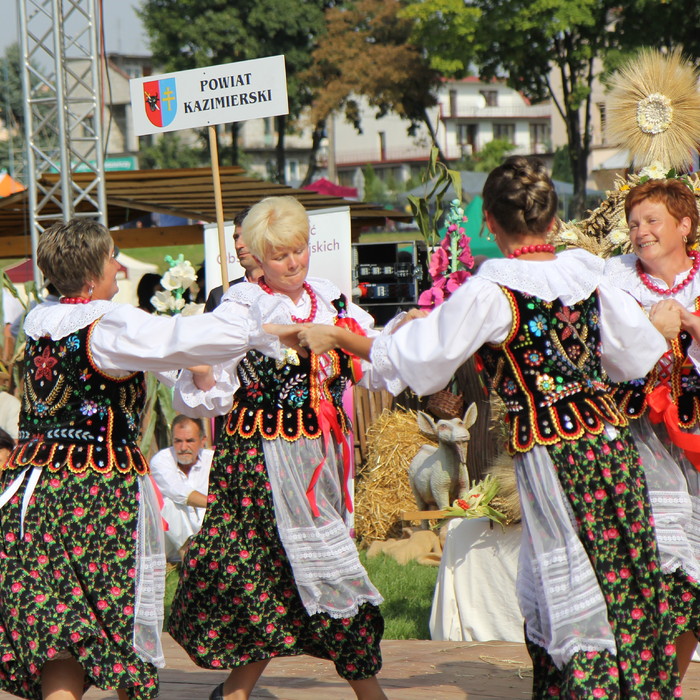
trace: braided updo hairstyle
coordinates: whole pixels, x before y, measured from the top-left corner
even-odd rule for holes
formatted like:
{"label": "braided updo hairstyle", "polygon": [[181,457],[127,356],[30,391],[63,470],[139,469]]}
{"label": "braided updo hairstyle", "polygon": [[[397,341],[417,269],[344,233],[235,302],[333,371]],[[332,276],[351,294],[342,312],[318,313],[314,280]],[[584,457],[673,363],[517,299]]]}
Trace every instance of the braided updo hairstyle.
{"label": "braided updo hairstyle", "polygon": [[512,156],[490,173],[483,188],[483,209],[491,214],[506,233],[512,235],[545,234],[557,210],[558,201],[553,183],[541,161],[537,159],[530,160],[520,156]]}

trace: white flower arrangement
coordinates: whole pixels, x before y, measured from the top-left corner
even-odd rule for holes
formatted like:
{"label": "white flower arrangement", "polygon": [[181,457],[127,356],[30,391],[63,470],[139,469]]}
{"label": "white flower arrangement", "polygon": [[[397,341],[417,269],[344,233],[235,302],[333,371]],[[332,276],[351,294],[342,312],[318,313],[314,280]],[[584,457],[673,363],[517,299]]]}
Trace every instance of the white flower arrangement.
{"label": "white flower arrangement", "polygon": [[616,228],[609,233],[608,238],[610,242],[613,246],[621,246],[628,243],[629,238],[628,229]]}
{"label": "white flower arrangement", "polygon": [[573,228],[565,227],[561,229],[559,234],[559,238],[562,242],[569,243],[577,243],[578,239],[578,234]]}
{"label": "white flower arrangement", "polygon": [[186,303],[183,294],[196,280],[196,271],[189,261],[185,259],[181,253],[175,260],[170,256],[165,256],[165,261],[169,264],[169,268],[161,278],[161,284],[165,291],[157,291],[151,299],[151,302],[155,308],[157,313],[168,315],[181,314],[185,316],[197,315],[203,311],[204,305],[191,302]]}
{"label": "white flower arrangement", "polygon": [[670,168],[657,161],[641,169],[638,174],[640,178],[655,179],[663,180],[667,178],[669,173]]}

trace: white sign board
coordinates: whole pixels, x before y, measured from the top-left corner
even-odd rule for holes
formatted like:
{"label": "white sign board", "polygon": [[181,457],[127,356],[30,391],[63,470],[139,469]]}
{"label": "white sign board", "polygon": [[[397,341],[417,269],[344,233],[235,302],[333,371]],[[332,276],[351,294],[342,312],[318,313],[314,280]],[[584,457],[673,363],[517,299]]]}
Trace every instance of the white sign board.
{"label": "white sign board", "polygon": [[[350,208],[345,206],[341,207],[309,211],[310,227],[310,257],[309,276],[326,278],[334,282],[347,297],[351,300],[351,273],[352,257]],[[221,285],[221,272],[217,228],[216,224],[207,224],[204,228],[206,288],[208,293],[214,288]],[[239,278],[245,274],[237,258],[233,244],[233,222],[225,222],[226,255],[228,262],[229,281]]]}
{"label": "white sign board", "polygon": [[288,104],[284,55],[270,57],[133,79],[130,82],[131,103],[135,135],[145,135],[288,114]]}

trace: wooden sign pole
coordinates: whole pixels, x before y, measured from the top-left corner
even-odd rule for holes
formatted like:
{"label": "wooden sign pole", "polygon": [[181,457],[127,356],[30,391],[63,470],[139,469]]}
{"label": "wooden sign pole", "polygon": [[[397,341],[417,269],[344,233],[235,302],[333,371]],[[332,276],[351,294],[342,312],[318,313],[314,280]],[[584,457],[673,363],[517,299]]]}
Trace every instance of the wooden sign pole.
{"label": "wooden sign pole", "polygon": [[215,127],[214,125],[208,126],[210,150],[210,155],[212,166],[213,181],[217,222],[219,249],[219,255],[221,263],[221,274],[223,290],[224,293],[228,290],[229,286],[226,242],[225,238],[223,206],[218,155],[218,150]]}

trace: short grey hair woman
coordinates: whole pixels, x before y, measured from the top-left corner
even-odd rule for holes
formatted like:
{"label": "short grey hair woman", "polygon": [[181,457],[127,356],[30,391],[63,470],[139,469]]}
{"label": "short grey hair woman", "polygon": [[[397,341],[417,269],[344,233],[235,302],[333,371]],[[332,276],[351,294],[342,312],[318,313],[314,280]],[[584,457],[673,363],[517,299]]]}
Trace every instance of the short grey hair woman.
{"label": "short grey hair woman", "polygon": [[253,346],[275,352],[276,339],[235,319],[224,323],[214,315],[182,318],[159,317],[111,300],[117,292],[118,252],[106,227],[85,218],[53,225],[39,238],[38,265],[62,294],[59,304],[38,306],[27,315],[22,407],[18,443],[0,473],[0,525],[3,535],[0,575],[4,592],[0,598],[0,647],[14,650],[3,661],[0,688],[21,697],[81,698],[87,686],[117,690],[121,699],[147,700],[158,695],[157,668],[165,663],[160,640],[165,564],[160,514],[148,473],[148,463],[138,446],[145,395],[144,371],[163,372],[192,365],[201,382],[210,380],[209,369],[199,367],[202,356],[221,362]]}

